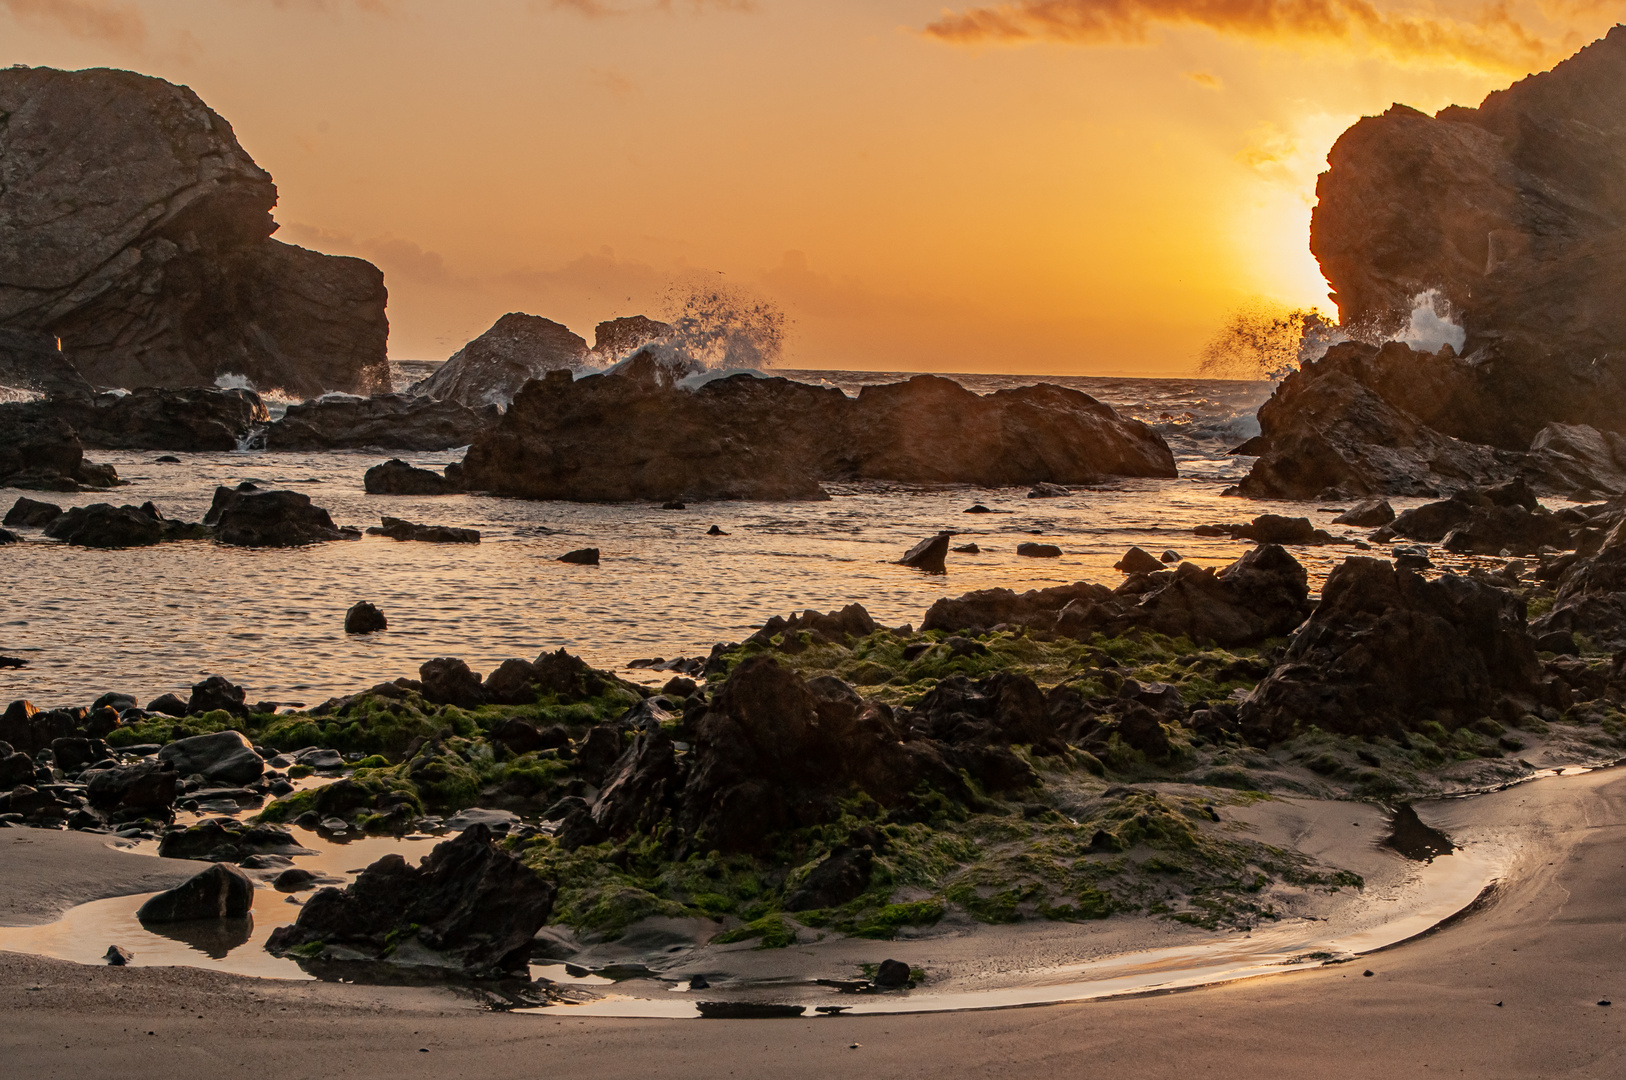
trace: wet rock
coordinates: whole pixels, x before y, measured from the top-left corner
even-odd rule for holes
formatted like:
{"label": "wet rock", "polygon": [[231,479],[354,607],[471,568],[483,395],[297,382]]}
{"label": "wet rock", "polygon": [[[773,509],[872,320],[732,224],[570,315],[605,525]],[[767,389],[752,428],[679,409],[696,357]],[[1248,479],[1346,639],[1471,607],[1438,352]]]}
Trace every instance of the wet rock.
{"label": "wet rock", "polygon": [[366,531],[371,535],[383,535],[398,541],[438,543],[462,543],[479,544],[482,535],[477,530],[444,526],[418,524],[387,516],[381,519],[382,527],[371,527]]}
{"label": "wet rock", "polygon": [[1061,549],[1054,545],[1028,542],[1019,544],[1016,553],[1020,556],[1039,558],[1059,558],[1062,554]]}
{"label": "wet rock", "polygon": [[45,525],[45,536],[76,546],[109,549],[149,546],[166,541],[203,538],[211,535],[211,530],[199,525],[168,520],[149,502],[140,507],[126,505],[118,507],[103,503],[71,508]]}
{"label": "wet rock", "polygon": [[141,905],[136,914],[142,924],[162,924],[202,920],[237,919],[248,917],[254,889],[253,882],[243,871],[232,865],[217,863],[176,888],[157,894]]}
{"label": "wet rock", "polygon": [[427,379],[411,388],[414,393],[433,399],[456,401],[471,407],[508,406],[525,384],[552,371],[574,372],[583,366],[588,354],[587,342],[563,325],[538,316],[515,312],[503,315],[491,328],[464,346]]}
{"label": "wet rock", "polygon": [[419,673],[425,699],[438,704],[454,705],[463,708],[477,708],[486,701],[481,682],[481,676],[471,670],[465,662],[456,658],[437,658],[420,665]]}
{"label": "wet rock", "polygon": [[571,551],[559,556],[556,561],[572,564],[596,566],[600,564],[600,551],[596,548],[585,548]]}
{"label": "wet rock", "polygon": [[595,343],[591,351],[601,365],[609,365],[632,355],[651,344],[665,342],[673,332],[673,327],[666,323],[640,315],[612,319],[597,324],[595,331]]}
{"label": "wet rock", "polygon": [[347,611],[344,622],[344,629],[347,634],[368,634],[383,631],[388,628],[387,620],[382,611],[373,604],[363,601],[354,605]]}
{"label": "wet rock", "polygon": [[9,527],[17,526],[34,528],[43,527],[64,513],[61,508],[51,503],[33,500],[25,496],[19,497],[0,524]]}
{"label": "wet rock", "polygon": [[602,725],[590,729],[576,746],[577,772],[591,783],[600,784],[623,752],[620,737],[617,731],[611,727]]}
{"label": "wet rock", "polygon": [[952,744],[979,742],[1031,744],[1059,751],[1043,694],[1028,676],[1020,673],[1001,672],[977,682],[962,675],[952,675],[940,681],[904,719],[912,727],[928,737]]}
{"label": "wet rock", "polygon": [[348,538],[346,534],[339,531],[326,510],[313,505],[308,495],[291,491],[266,491],[246,490],[240,485],[238,489],[219,487],[204,522],[217,524],[216,539],[222,544],[250,547],[288,547]]}
{"label": "wet rock", "polygon": [[130,950],[117,945],[110,945],[103,957],[108,966],[126,966],[136,955]]}
{"label": "wet rock", "polygon": [[436,496],[447,493],[449,489],[445,477],[430,470],[415,467],[400,459],[391,459],[366,471],[364,478],[364,486],[367,493],[376,494]]}
{"label": "wet rock", "polygon": [[996,512],[983,504],[977,503],[962,512],[969,514],[987,514]]}
{"label": "wet rock", "polygon": [[165,832],[160,840],[158,852],[159,857],[237,863],[255,854],[308,855],[316,853],[299,845],[287,829],[274,826],[251,826],[231,819],[209,818],[189,827]]}
{"label": "wet rock", "polygon": [[953,547],[951,550],[956,553],[969,554],[981,554],[981,549],[977,544],[973,542]]}
{"label": "wet rock", "polygon": [[1158,572],[1164,568],[1162,562],[1140,547],[1134,546],[1113,567],[1126,574],[1146,574]]}
{"label": "wet rock", "polygon": [[322,889],[304,905],[295,924],[275,929],[265,947],[279,957],[303,946],[323,946],[323,959],[360,958],[391,963],[438,967],[473,975],[525,969],[532,939],[551,913],[555,888],[518,860],[494,846],[490,829],[476,824],[449,841],[437,845],[415,869],[394,853],[370,865],[350,887]]}
{"label": "wet rock", "polygon": [[1566,557],[1568,561],[1558,576],[1553,607],[1532,625],[1533,632],[1544,637],[1556,633],[1585,634],[1597,643],[1616,648],[1626,647],[1626,526],[1617,521],[1612,524],[1593,555]]}
{"label": "wet rock", "polygon": [[921,541],[909,549],[898,564],[929,573],[941,574],[946,572],[945,557],[953,534],[949,532],[940,532],[936,536]]}
{"label": "wet rock", "polygon": [[257,393],[247,389],[220,389],[210,386],[173,387],[141,386],[128,393],[104,393],[87,400],[53,402],[38,408],[47,409],[72,427],[86,447],[105,449],[168,450],[187,452],[232,451],[243,447],[255,431],[268,422],[268,411]]}
{"label": "wet rock", "polygon": [[271,884],[278,892],[293,893],[315,888],[320,880],[319,876],[313,872],[302,868],[293,867],[280,872]]}
{"label": "wet rock", "polygon": [[1387,499],[1372,498],[1359,501],[1351,508],[1333,519],[1333,524],[1361,527],[1378,527],[1386,525],[1394,520],[1396,514]]}
{"label": "wet rock", "polygon": [[110,465],[97,465],[84,460],[83,445],[74,430],[60,418],[50,413],[48,403],[0,404],[0,485],[31,490],[71,492],[104,489],[119,484],[116,470]]}
{"label": "wet rock", "polygon": [[326,256],[271,240],[276,187],[238,144],[229,125],[186,88],[121,70],[64,71],[37,67],[0,71],[0,112],[9,118],[0,164],[7,178],[0,239],[0,325],[59,336],[67,359],[94,385],[122,387],[211,385],[221,375],[245,376],[255,384],[313,396],[326,390],[369,391],[387,384],[385,293],[381,272],[359,259]]}
{"label": "wet rock", "polygon": [[175,717],[183,717],[187,715],[188,707],[187,701],[172,693],[167,693],[154,699],[147,704],[145,712],[153,713]]}
{"label": "wet rock", "polygon": [[[431,452],[466,446],[493,427],[501,412],[495,407],[472,409],[456,401],[439,401],[407,394],[378,394],[368,397],[332,393],[290,407],[284,416],[265,430],[266,448],[277,451],[307,451],[361,449]],[[460,490],[448,468],[446,490]]]}
{"label": "wet rock", "polygon": [[1325,731],[1362,736],[1401,732],[1433,719],[1453,729],[1499,711],[1523,715],[1555,693],[1541,671],[1526,624],[1523,603],[1506,592],[1468,578],[1446,575],[1432,582],[1380,559],[1350,558],[1334,570],[1325,583],[1321,603],[1291,644],[1280,666],[1257,687],[1241,708],[1242,732],[1260,746],[1284,739],[1311,723]]}
{"label": "wet rock", "polygon": [[232,730],[178,740],[167,745],[159,752],[158,761],[170,763],[181,776],[202,775],[208,781],[232,785],[250,784],[264,773],[264,762],[241,733]]}
{"label": "wet rock", "polygon": [[1239,539],[1248,539],[1260,544],[1316,545],[1334,542],[1334,538],[1322,530],[1316,529],[1306,517],[1289,518],[1280,515],[1266,514],[1257,517],[1236,531],[1234,535]]}
{"label": "wet rock", "polygon": [[873,865],[873,852],[869,847],[852,848],[843,846],[835,849],[809,873],[807,877],[787,898],[785,907],[789,912],[838,907],[861,896],[869,887]]}
{"label": "wet rock", "polygon": [[246,690],[219,676],[210,676],[191,687],[191,695],[186,706],[186,715],[199,715],[216,710],[223,710],[245,718],[248,714],[246,703]]}
{"label": "wet rock", "polygon": [[1046,498],[1057,498],[1068,497],[1074,494],[1067,488],[1056,484],[1041,482],[1033,486],[1027,493],[1027,498],[1033,499]]}

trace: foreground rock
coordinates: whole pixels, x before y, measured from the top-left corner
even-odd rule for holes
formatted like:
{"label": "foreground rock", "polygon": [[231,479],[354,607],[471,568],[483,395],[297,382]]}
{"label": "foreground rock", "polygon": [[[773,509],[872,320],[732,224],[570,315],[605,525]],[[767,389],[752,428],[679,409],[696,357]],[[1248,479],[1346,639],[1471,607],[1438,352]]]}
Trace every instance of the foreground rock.
{"label": "foreground rock", "polygon": [[110,387],[207,386],[228,373],[246,377],[258,386],[311,396],[333,389],[365,393],[388,386],[386,296],[380,271],[362,260],[327,256],[271,240],[276,186],[239,146],[230,126],[186,88],[126,71],[95,69],[72,71],[21,67],[0,71],[0,114],[8,118],[0,163],[0,326],[60,336],[66,357],[91,384]]}
{"label": "foreground rock", "polygon": [[457,402],[475,409],[490,406],[506,407],[525,384],[552,371],[577,371],[583,366],[589,350],[585,341],[563,325],[538,316],[515,312],[503,315],[491,328],[464,346],[429,378],[413,386],[413,392],[433,399]]}
{"label": "foreground rock", "polygon": [[1045,384],[979,396],[946,379],[924,375],[899,384],[866,387],[855,401],[835,389],[743,375],[709,381],[695,391],[679,389],[648,350],[610,374],[577,379],[556,371],[522,389],[494,432],[476,441],[464,462],[463,481],[471,489],[529,498],[592,501],[743,499],[770,500],[823,498],[820,480],[886,480],[915,483],[969,483],[994,486],[1087,482],[1103,475],[1174,476],[1173,458],[1160,435],[1081,393]]}
{"label": "foreground rock", "polygon": [[222,544],[251,547],[290,547],[331,540],[350,539],[360,534],[339,531],[326,510],[313,505],[308,495],[291,491],[261,491],[246,482],[235,489],[223,487],[217,489],[204,523],[216,526],[216,539]]}
{"label": "foreground rock", "polygon": [[166,745],[159,751],[159,761],[167,763],[181,776],[201,775],[206,780],[222,784],[238,786],[251,783],[264,774],[264,762],[241,733],[233,730],[177,740]]}
{"label": "foreground rock", "polygon": [[46,536],[72,545],[95,548],[124,548],[154,545],[165,541],[209,538],[214,530],[196,524],[167,520],[151,502],[138,507],[128,505],[117,507],[104,503],[72,508],[50,520],[43,530]]}
{"label": "foreground rock", "polygon": [[141,905],[137,912],[137,919],[144,924],[164,924],[204,920],[241,919],[249,916],[254,888],[252,880],[241,870],[234,866],[217,863],[176,888],[157,894]]}
{"label": "foreground rock", "polygon": [[307,901],[294,925],[276,928],[265,947],[275,955],[293,955],[312,960],[361,960],[450,970],[473,976],[526,970],[532,939],[551,913],[555,888],[522,863],[494,846],[490,830],[478,823],[434,848],[415,869],[394,853],[370,865],[347,889],[323,888]]}
{"label": "foreground rock", "polygon": [[456,401],[439,401],[407,394],[381,394],[370,397],[333,394],[290,407],[285,415],[265,431],[266,448],[273,450],[301,450],[376,449],[427,452],[466,446],[491,428],[500,414],[496,406],[472,409]]}

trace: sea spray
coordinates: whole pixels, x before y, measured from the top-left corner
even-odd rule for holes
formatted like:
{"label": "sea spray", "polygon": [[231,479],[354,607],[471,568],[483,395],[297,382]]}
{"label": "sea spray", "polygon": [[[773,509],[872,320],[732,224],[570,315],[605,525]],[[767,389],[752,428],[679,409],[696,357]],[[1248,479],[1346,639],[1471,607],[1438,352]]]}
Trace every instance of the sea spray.
{"label": "sea spray", "polygon": [[1406,324],[1388,340],[1400,341],[1418,352],[1433,353],[1448,345],[1459,354],[1466,340],[1466,330],[1457,320],[1451,304],[1437,289],[1429,289],[1413,297],[1413,306]]}

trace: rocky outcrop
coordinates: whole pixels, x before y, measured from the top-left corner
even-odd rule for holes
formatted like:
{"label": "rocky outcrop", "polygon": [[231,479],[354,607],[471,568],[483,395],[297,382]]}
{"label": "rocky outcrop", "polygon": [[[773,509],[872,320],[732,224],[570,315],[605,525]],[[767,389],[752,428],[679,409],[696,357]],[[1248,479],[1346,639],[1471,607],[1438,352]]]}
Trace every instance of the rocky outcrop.
{"label": "rocky outcrop", "polygon": [[150,501],[138,507],[128,505],[117,507],[104,503],[72,508],[51,520],[44,528],[45,536],[76,546],[111,549],[148,546],[171,540],[202,539],[212,535],[212,530],[200,525],[166,519]]}
{"label": "rocky outcrop", "polygon": [[108,488],[119,483],[116,471],[111,465],[98,465],[85,461],[83,444],[71,427],[61,419],[40,408],[41,403],[0,405],[0,485],[23,489],[73,492]]}
{"label": "rocky outcrop", "polygon": [[608,366],[632,355],[647,345],[666,341],[673,334],[673,327],[666,323],[640,315],[613,319],[601,322],[595,327],[595,341],[592,351],[593,357],[601,366]]}
{"label": "rocky outcrop", "polygon": [[880,480],[1013,486],[1044,481],[1082,483],[1103,475],[1174,476],[1174,461],[1164,441],[1149,428],[1076,391],[1043,385],[979,396],[946,379],[923,375],[894,386],[866,387],[856,401],[835,389],[743,375],[709,381],[694,391],[678,389],[648,350],[610,374],[580,378],[559,371],[524,388],[493,433],[476,440],[463,464],[462,481],[470,489],[517,497],[590,501],[743,499],[772,500],[823,498],[820,480]]}
{"label": "rocky outcrop", "polygon": [[417,468],[400,459],[392,459],[368,469],[364,476],[364,489],[369,494],[412,495],[437,496],[456,490],[443,475],[426,469]]}
{"label": "rocky outcrop", "polygon": [[359,533],[339,531],[325,509],[315,506],[306,494],[289,491],[259,491],[249,482],[235,488],[217,487],[211,508],[205,517],[205,523],[216,526],[216,539],[222,544],[250,547],[290,547],[331,540],[355,538]]}
{"label": "rocky outcrop", "polygon": [[82,400],[90,398],[94,392],[90,384],[65,357],[54,334],[0,328],[0,390],[11,390],[57,400]]}
{"label": "rocky outcrop", "polygon": [[271,450],[326,450],[375,448],[388,450],[437,451],[469,445],[495,423],[500,411],[494,406],[471,408],[457,401],[440,401],[408,394],[382,394],[369,397],[333,394],[290,407],[285,415],[265,431],[266,447]]}
{"label": "rocky outcrop", "polygon": [[535,315],[514,312],[503,315],[492,327],[458,351],[430,377],[412,387],[414,393],[437,400],[455,401],[470,407],[507,406],[526,383],[551,371],[579,371],[587,357],[587,342],[563,325]]}
{"label": "rocky outcrop", "polygon": [[241,919],[249,915],[254,889],[253,881],[241,870],[234,866],[217,863],[175,888],[155,895],[142,904],[136,914],[142,924],[163,924],[204,920]]}
{"label": "rocky outcrop", "polygon": [[368,866],[350,887],[321,889],[307,901],[294,925],[276,928],[265,947],[279,957],[293,951],[307,959],[380,961],[400,965],[444,969],[477,976],[525,970],[533,937],[552,911],[554,888],[521,862],[495,846],[490,829],[478,823],[430,851],[416,868],[394,853]]}
{"label": "rocky outcrop", "polygon": [[328,256],[271,240],[276,186],[242,149],[228,124],[187,88],[126,71],[11,68],[0,72],[0,114],[7,118],[0,140],[0,326],[60,337],[65,356],[92,385],[116,387],[212,385],[219,375],[239,374],[259,386],[312,396],[331,389],[368,393],[388,386],[386,296],[381,272],[363,260]]}

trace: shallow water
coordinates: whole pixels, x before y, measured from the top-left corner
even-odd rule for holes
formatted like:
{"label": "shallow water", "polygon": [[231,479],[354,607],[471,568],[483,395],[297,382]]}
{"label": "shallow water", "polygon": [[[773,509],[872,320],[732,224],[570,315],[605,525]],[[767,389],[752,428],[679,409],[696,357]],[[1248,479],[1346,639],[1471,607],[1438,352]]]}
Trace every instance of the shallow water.
{"label": "shallow water", "polygon": [[[1024,489],[835,487],[828,503],[699,503],[684,511],[664,511],[651,504],[594,505],[457,496],[430,498],[366,495],[361,475],[386,455],[375,452],[189,454],[178,464],[157,464],[153,452],[92,452],[132,483],[110,495],[117,502],[153,501],[170,518],[200,520],[217,485],[244,481],[305,491],[341,524],[369,526],[384,515],[482,530],[480,546],[401,543],[375,537],[292,550],[243,550],[194,541],[117,552],[70,548],[24,529],[25,543],[0,549],[0,652],[30,661],[26,669],[0,671],[0,701],[26,696],[43,705],[83,702],[113,688],[148,699],[219,673],[248,688],[251,701],[316,702],[384,680],[414,673],[423,660],[452,654],[487,672],[504,659],[564,647],[610,669],[638,658],[705,654],[716,641],[738,641],[774,614],[862,602],[884,625],[918,624],[932,600],[986,587],[1034,588],[1086,579],[1116,582],[1113,564],[1132,543],[1216,566],[1233,561],[1246,545],[1191,535],[1193,524],[1247,519],[1261,508],[1219,495],[1252,460],[1224,454],[1247,434],[1266,384],[1187,380],[1062,379],[1159,425],[1180,457],[1179,480],[1119,480],[1065,499],[1029,500]],[[908,546],[944,528],[983,548],[979,556],[952,555],[947,576],[932,577],[891,564]],[[343,613],[360,599],[380,605],[391,623],[388,632],[361,638],[342,633]],[[604,563],[596,568],[559,564],[556,555],[583,546],[601,547]],[[1323,575],[1348,549],[1300,551],[1313,574]],[[1061,559],[1018,558],[1016,544],[1032,540],[1060,545]],[[806,372],[848,388],[897,376]],[[979,392],[1033,381],[1013,377],[965,376]],[[43,495],[66,506],[109,500],[106,494]],[[462,457],[457,452],[407,456],[435,468]],[[965,515],[976,501],[1009,513]],[[1290,511],[1329,517],[1316,507],[1288,505]],[[0,489],[0,506],[24,493]],[[705,536],[713,523],[731,535]]]}

